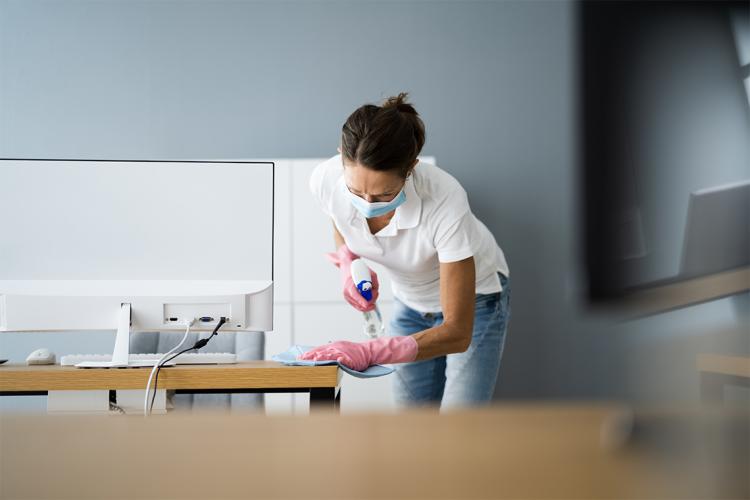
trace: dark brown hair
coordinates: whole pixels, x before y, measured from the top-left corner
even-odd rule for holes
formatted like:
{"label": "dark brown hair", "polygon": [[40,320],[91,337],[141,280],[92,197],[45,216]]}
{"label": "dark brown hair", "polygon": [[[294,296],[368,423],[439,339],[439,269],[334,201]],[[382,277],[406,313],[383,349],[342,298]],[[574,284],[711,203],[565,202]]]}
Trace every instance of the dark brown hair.
{"label": "dark brown hair", "polygon": [[406,178],[425,141],[425,129],[424,124],[413,106],[406,102],[407,93],[400,93],[396,96],[387,98],[381,106],[366,104],[360,107],[349,116],[342,128],[341,151],[344,159],[377,171],[397,171],[402,178]]}

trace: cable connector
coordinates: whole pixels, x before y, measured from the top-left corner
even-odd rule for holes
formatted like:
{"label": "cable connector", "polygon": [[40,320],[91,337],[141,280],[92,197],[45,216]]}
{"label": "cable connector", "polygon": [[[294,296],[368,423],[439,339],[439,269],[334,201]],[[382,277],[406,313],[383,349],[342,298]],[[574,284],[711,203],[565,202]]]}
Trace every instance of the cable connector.
{"label": "cable connector", "polygon": [[210,337],[206,337],[208,338],[200,339],[196,342],[192,348],[197,350],[200,349],[206,345],[207,345],[208,341],[209,341]]}
{"label": "cable connector", "polygon": [[199,339],[192,348],[198,350],[205,346],[210,340],[213,336],[217,335],[219,329],[228,321],[226,317],[220,317],[220,319],[213,331],[209,336],[203,339]]}

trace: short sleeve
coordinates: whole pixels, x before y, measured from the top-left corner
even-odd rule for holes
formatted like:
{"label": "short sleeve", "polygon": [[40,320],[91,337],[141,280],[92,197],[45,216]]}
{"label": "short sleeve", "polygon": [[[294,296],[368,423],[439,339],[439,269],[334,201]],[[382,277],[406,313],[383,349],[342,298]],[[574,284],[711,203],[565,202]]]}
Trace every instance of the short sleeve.
{"label": "short sleeve", "polygon": [[435,245],[438,255],[439,262],[444,263],[455,262],[465,259],[474,255],[474,250],[473,245],[476,240],[474,233],[473,214],[468,211],[455,222],[444,228],[438,228],[438,233],[436,234]]}
{"label": "short sleeve", "polygon": [[331,159],[317,165],[311,174],[308,182],[309,190],[320,207],[327,215],[331,216],[330,204],[333,188],[332,184],[334,183],[332,168],[336,157]]}

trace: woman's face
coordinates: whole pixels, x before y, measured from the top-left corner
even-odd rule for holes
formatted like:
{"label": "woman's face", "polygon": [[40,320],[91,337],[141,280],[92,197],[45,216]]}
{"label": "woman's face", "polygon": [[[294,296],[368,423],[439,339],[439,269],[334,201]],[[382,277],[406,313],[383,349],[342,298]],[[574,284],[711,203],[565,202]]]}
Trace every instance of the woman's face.
{"label": "woman's face", "polygon": [[405,182],[399,175],[393,172],[372,170],[357,164],[348,164],[344,163],[344,180],[349,191],[355,195],[371,203],[376,202],[388,202],[394,199],[399,193],[404,186]]}
{"label": "woman's face", "polygon": [[[344,168],[344,178],[346,185],[350,192],[370,203],[379,202],[388,202],[394,199],[403,188],[405,184],[405,180],[394,171],[378,171],[370,169],[356,163],[347,162],[342,155],[342,160]],[[419,161],[414,161],[415,166]],[[341,152],[340,146],[337,151]]]}

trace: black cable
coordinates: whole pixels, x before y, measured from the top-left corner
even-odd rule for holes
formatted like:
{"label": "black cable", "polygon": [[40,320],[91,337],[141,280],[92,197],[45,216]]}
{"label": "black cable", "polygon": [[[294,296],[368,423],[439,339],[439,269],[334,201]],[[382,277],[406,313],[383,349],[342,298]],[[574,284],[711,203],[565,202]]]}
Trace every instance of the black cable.
{"label": "black cable", "polygon": [[178,356],[189,351],[201,349],[203,347],[208,343],[213,336],[217,335],[218,330],[228,321],[225,317],[221,317],[213,331],[212,334],[204,339],[200,339],[191,347],[183,350],[166,359],[160,364],[158,365],[154,382],[154,389],[149,408],[149,414],[152,411],[155,401],[158,383],[159,372],[164,365]]}

